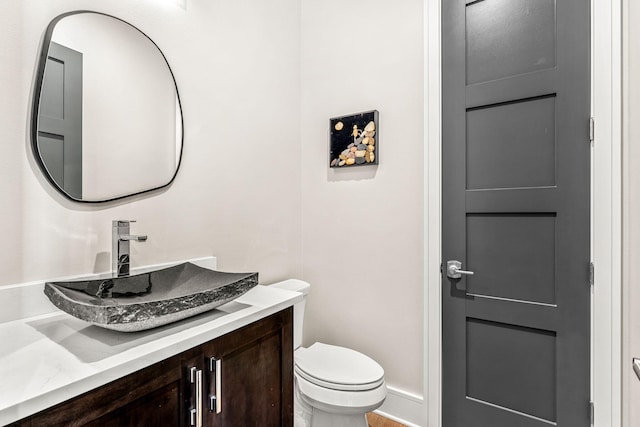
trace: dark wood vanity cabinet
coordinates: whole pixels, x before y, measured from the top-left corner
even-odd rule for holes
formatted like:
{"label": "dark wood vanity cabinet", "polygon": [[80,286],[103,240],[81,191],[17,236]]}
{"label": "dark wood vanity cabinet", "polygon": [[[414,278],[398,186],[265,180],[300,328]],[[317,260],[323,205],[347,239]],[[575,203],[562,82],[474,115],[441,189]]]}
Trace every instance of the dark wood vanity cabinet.
{"label": "dark wood vanity cabinet", "polygon": [[192,426],[239,427],[260,426],[293,427],[293,372],[292,307],[272,315],[117,380],[13,424],[13,426],[37,427],[50,426],[174,426],[187,427]]}

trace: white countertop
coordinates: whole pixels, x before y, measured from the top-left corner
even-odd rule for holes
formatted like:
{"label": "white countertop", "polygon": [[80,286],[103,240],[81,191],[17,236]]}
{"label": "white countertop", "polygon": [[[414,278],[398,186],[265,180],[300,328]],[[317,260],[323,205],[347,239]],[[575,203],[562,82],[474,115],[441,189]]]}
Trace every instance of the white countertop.
{"label": "white countertop", "polygon": [[[130,333],[112,331],[95,326],[73,317],[51,306],[52,312],[0,322],[0,425],[4,425],[26,417],[155,363],[201,344],[286,308],[303,299],[301,293],[259,285],[237,299],[214,310],[176,323],[145,331]],[[34,305],[45,306],[48,300],[42,291],[43,284],[32,284],[11,289],[12,293],[26,293],[32,298],[43,298],[47,301],[33,301]],[[0,294],[0,305],[7,302]]]}

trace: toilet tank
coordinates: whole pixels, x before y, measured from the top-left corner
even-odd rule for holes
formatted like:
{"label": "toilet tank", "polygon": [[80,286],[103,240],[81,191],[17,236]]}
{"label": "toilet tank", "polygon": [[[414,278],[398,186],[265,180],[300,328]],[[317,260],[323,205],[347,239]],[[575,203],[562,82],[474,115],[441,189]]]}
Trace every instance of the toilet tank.
{"label": "toilet tank", "polygon": [[271,286],[282,289],[294,291],[302,293],[304,298],[301,302],[294,304],[293,335],[294,350],[302,345],[302,337],[304,314],[307,294],[309,293],[310,288],[310,284],[301,280],[295,279],[290,279],[272,284]]}

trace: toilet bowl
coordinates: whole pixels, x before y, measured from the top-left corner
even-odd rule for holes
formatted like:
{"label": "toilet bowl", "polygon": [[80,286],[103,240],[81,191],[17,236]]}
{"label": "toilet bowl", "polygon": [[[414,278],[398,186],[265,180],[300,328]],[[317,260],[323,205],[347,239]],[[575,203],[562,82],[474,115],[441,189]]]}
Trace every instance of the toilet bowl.
{"label": "toilet bowl", "polygon": [[302,326],[306,297],[311,288],[309,284],[299,280],[291,279],[271,285],[279,288],[301,292],[305,297],[303,301],[294,305],[294,427],[368,427],[365,414],[379,408],[386,398],[387,390],[384,378],[384,369],[376,362],[367,356],[352,349],[316,342],[307,348],[301,347],[302,337]]}

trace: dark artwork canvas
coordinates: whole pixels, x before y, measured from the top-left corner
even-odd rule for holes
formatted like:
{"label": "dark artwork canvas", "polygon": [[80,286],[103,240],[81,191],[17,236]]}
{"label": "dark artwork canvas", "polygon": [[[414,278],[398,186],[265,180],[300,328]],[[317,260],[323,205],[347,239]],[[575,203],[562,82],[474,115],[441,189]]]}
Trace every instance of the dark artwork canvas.
{"label": "dark artwork canvas", "polygon": [[330,119],[330,167],[336,168],[365,165],[373,165],[378,164],[378,111],[374,110],[352,115],[339,117]]}

